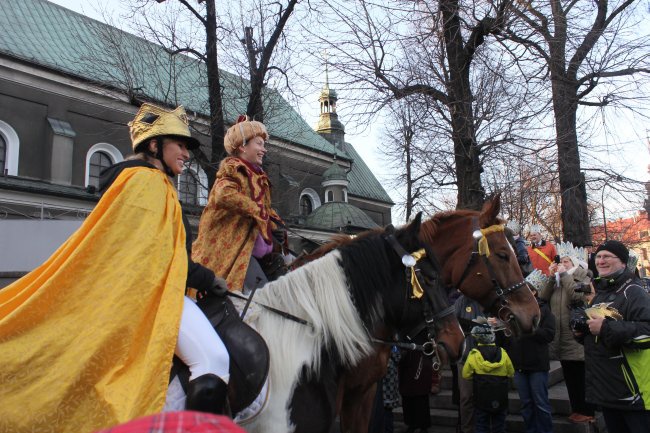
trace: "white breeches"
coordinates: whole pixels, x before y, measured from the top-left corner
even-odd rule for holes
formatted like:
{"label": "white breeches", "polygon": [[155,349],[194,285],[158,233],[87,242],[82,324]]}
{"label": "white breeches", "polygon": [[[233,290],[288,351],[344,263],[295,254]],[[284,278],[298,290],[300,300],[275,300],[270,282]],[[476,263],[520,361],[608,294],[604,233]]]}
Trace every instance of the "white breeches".
{"label": "white breeches", "polygon": [[215,374],[227,383],[229,379],[229,355],[225,346],[205,315],[191,298],[185,296],[178,338],[175,353],[189,368],[191,373],[190,380],[206,374]]}

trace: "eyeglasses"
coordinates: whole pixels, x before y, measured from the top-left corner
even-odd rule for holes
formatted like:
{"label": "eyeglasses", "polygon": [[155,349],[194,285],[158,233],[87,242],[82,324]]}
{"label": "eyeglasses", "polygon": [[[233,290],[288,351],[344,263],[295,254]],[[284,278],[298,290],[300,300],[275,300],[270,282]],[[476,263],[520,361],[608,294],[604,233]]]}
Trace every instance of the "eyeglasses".
{"label": "eyeglasses", "polygon": [[618,257],[613,255],[598,255],[594,258],[597,260],[605,260],[618,259]]}

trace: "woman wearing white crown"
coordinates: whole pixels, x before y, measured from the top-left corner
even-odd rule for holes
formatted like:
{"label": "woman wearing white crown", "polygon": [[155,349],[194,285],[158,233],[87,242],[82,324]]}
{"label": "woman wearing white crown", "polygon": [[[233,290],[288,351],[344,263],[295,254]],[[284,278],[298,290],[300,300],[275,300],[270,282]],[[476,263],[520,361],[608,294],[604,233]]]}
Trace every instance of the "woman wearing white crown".
{"label": "woman wearing white crown", "polygon": [[554,340],[549,346],[551,359],[560,360],[572,410],[568,420],[579,423],[592,421],[594,416],[594,407],[585,402],[585,378],[584,347],[574,339],[572,330],[569,324],[571,316],[571,309],[585,304],[592,295],[593,290],[591,286],[592,273],[588,270],[586,251],[582,248],[574,248],[570,242],[563,242],[557,245],[557,251],[561,263],[552,263],[549,267],[550,279],[540,294],[540,298],[549,302],[551,310],[556,318],[556,332]]}

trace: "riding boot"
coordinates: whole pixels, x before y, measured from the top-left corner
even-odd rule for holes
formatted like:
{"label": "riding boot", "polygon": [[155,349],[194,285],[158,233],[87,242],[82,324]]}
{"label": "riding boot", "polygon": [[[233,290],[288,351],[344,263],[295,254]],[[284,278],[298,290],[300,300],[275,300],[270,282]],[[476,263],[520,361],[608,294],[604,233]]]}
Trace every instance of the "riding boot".
{"label": "riding boot", "polygon": [[228,386],[222,379],[213,374],[205,374],[190,381],[188,385],[185,409],[230,416],[230,409],[227,396]]}

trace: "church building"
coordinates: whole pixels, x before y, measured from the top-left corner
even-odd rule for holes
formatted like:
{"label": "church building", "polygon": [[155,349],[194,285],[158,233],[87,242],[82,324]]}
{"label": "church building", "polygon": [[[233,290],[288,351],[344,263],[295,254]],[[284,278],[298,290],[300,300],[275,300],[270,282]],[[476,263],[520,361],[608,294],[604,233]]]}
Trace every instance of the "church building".
{"label": "church building", "polygon": [[[183,105],[188,112],[194,136],[201,141],[203,152],[209,152],[207,88],[205,64],[183,55],[170,56],[162,47],[44,0],[4,0],[0,13],[0,133],[0,288],[39,265],[83,222],[99,198],[95,191],[101,170],[122,160],[132,152],[127,124],[139,109],[134,100],[143,100],[170,107]],[[325,241],[334,233],[355,233],[391,223],[392,200],[351,144],[345,141],[345,129],[336,112],[337,96],[324,71],[325,84],[320,94],[320,117],[315,129],[309,126],[277,91],[268,88],[265,94],[265,124],[271,136],[264,167],[273,185],[273,206],[289,226],[291,248],[298,252]],[[195,228],[208,195],[206,176],[195,159],[178,181],[179,197]],[[246,109],[248,81],[221,70],[225,116],[228,126]]]}

